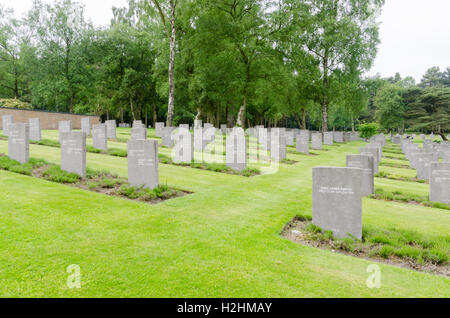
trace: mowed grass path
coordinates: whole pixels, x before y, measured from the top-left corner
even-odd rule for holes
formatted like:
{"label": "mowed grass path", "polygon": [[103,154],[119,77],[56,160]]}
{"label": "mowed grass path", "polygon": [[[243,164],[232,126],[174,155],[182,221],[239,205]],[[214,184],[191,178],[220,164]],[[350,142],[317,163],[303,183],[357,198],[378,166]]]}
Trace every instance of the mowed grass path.
{"label": "mowed grass path", "polygon": [[[5,297],[386,297],[450,297],[450,279],[382,264],[382,286],[379,290],[366,288],[367,266],[375,262],[294,244],[279,236],[283,226],[297,214],[311,214],[311,183],[312,167],[322,165],[345,166],[345,154],[356,153],[363,143],[355,142],[319,152],[321,156],[307,156],[288,154],[289,158],[300,162],[294,165],[281,165],[278,174],[248,178],[160,164],[160,182],[196,192],[191,195],[151,206],[146,204],[107,196],[16,174],[0,171],[0,296]],[[450,215],[448,211],[398,203],[364,199],[364,224],[389,228],[410,229],[438,239],[450,233]],[[105,169],[127,176],[127,159],[88,153],[88,168]],[[30,145],[31,156],[59,163],[59,148]],[[69,275],[66,270],[70,264],[80,265],[82,277],[82,289],[68,289],[66,282]],[[428,185],[377,179],[376,183],[393,189],[409,183],[411,190],[422,194]],[[7,153],[7,142],[0,140],[0,152]]]}

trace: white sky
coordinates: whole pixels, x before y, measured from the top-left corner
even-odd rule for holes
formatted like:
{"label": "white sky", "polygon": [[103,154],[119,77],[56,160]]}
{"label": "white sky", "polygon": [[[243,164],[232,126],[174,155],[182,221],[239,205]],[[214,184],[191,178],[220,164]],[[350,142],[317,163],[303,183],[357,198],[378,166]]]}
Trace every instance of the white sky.
{"label": "white sky", "polygon": [[[450,0],[387,0],[380,21],[382,22],[380,32],[381,42],[377,58],[373,67],[369,74],[374,75],[379,73],[384,77],[393,76],[397,71],[404,77],[409,75],[419,81],[427,69],[433,66],[439,66],[442,70],[450,66],[450,21],[449,17],[450,7]],[[85,14],[95,25],[107,25],[112,17],[111,6],[126,6],[127,0],[78,0],[85,4]],[[1,5],[13,8],[17,14],[22,14],[32,6],[32,0],[0,0]],[[50,3],[53,0],[45,0]]]}

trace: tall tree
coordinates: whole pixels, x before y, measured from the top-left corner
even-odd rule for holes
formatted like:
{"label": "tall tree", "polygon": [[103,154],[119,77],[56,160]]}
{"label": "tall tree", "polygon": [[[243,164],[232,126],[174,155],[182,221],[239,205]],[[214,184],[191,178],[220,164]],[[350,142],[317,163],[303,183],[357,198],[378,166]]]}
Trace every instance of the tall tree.
{"label": "tall tree", "polygon": [[319,91],[322,116],[322,129],[325,133],[328,129],[328,111],[334,97],[333,91],[338,91],[335,86],[340,83],[335,80],[341,73],[352,72],[362,72],[369,69],[376,55],[376,46],[379,42],[378,25],[375,20],[380,11],[380,7],[384,4],[384,0],[363,0],[359,1],[349,0],[285,0],[289,8],[295,12],[293,22],[302,24],[299,30],[305,30],[295,35],[302,39],[308,52],[312,55],[321,68],[321,86]]}

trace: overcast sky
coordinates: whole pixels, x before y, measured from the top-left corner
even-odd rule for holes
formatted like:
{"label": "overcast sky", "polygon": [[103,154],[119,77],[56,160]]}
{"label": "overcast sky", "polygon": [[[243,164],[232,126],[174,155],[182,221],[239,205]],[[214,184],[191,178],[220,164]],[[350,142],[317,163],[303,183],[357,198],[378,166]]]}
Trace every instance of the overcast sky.
{"label": "overcast sky", "polygon": [[[393,76],[397,71],[404,77],[410,75],[419,82],[426,70],[432,66],[439,66],[442,70],[450,66],[450,0],[387,0],[380,19],[381,25],[380,33],[381,41],[377,58],[373,67],[369,74],[374,75],[379,73],[384,77]],[[107,25],[112,17],[111,6],[126,6],[127,0],[80,0],[85,6],[86,15],[97,25]],[[31,7],[32,0],[0,0],[1,4],[14,9],[17,14],[22,14]],[[50,3],[53,0],[45,0]]]}

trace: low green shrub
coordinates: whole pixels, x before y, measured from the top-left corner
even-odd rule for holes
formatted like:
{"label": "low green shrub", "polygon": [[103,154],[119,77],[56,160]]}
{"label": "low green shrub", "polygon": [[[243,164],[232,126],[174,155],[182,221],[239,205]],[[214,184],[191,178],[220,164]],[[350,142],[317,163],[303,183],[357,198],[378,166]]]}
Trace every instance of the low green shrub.
{"label": "low green shrub", "polygon": [[67,183],[71,184],[76,183],[82,179],[76,174],[67,172],[62,170],[59,166],[53,165],[52,164],[45,172],[44,170],[43,176],[44,178],[50,181],[61,183]]}

